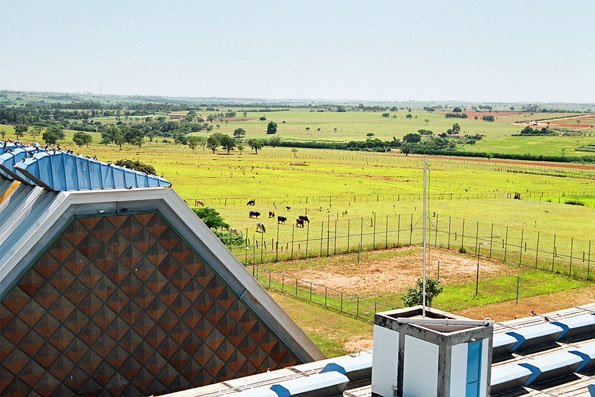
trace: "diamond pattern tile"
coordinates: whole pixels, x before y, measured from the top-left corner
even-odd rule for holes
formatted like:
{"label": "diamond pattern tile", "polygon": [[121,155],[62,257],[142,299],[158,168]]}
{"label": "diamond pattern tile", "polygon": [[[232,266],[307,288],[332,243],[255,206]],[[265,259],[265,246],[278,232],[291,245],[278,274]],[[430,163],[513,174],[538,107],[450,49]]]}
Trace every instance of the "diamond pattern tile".
{"label": "diamond pattern tile", "polygon": [[119,216],[106,216],[75,219],[0,303],[0,395],[118,395],[129,396],[161,394],[297,364],[297,358],[243,302],[229,289],[227,285],[157,213]]}

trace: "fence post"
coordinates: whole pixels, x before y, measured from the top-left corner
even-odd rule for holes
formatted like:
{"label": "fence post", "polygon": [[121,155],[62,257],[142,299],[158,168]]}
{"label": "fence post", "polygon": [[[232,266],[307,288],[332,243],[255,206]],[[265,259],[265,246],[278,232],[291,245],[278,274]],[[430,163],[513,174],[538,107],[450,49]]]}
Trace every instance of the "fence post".
{"label": "fence post", "polygon": [[554,234],[553,244],[552,253],[552,267],[551,271],[554,272],[555,266],[556,247],[556,234]]}
{"label": "fence post", "polygon": [[516,289],[516,304],[518,304],[519,298],[520,276],[517,276]]}
{"label": "fence post", "polygon": [[400,245],[400,230],[401,218],[401,214],[398,214],[398,219],[397,236],[397,247],[401,246]]}
{"label": "fence post", "polygon": [[327,297],[328,287],[325,286],[324,301],[324,306],[326,309],[327,305]]}
{"label": "fence post", "polygon": [[310,282],[309,296],[309,300],[311,303],[312,299],[312,282]]}
{"label": "fence post", "polygon": [[490,260],[492,257],[492,253],[493,235],[493,229],[494,225],[492,222],[491,227],[490,240],[489,255]]}
{"label": "fence post", "polygon": [[590,271],[591,253],[591,240],[589,240],[588,251],[587,271],[587,282],[590,278]]}
{"label": "fence post", "polygon": [[572,276],[572,270],[573,252],[573,237],[571,237],[570,257],[569,270],[569,276]]}
{"label": "fence post", "polygon": [[522,261],[523,243],[524,239],[524,228],[522,228],[521,231],[521,236],[520,247],[519,261],[518,265],[520,266]]}
{"label": "fence post", "polygon": [[479,279],[480,263],[479,256],[480,258],[479,251],[479,246],[478,249],[476,253],[477,258],[476,273],[476,280],[475,293],[475,297],[479,296],[478,295],[478,285]]}
{"label": "fence post", "polygon": [[360,241],[359,245],[360,249],[360,251],[362,246],[363,240],[363,217],[361,218],[360,229]]}
{"label": "fence post", "polygon": [[359,296],[356,296],[356,318],[359,318],[359,300],[360,300]]}
{"label": "fence post", "polygon": [[376,214],[374,211],[373,224],[373,241],[372,250],[375,250],[376,248],[375,242],[376,240]]}
{"label": "fence post", "polygon": [[340,313],[342,313],[343,309],[343,292],[341,292],[340,295]]}
{"label": "fence post", "polygon": [[284,274],[282,271],[281,275],[282,277],[282,293],[284,293]]}
{"label": "fence post", "polygon": [[[452,218],[453,217],[449,216],[448,233],[448,242],[447,247],[448,251],[450,249],[451,233],[451,222]],[[451,195],[451,200],[452,198],[452,193]]]}
{"label": "fence post", "polygon": [[330,238],[330,214],[328,215],[327,226],[327,248],[326,255],[329,256],[329,252]]}
{"label": "fence post", "polygon": [[535,256],[535,269],[539,268],[538,267],[538,259],[539,249],[540,237],[540,233],[538,230],[537,237],[536,253]]}
{"label": "fence post", "polygon": [[462,249],[464,249],[464,240],[465,234],[464,236],[465,228],[465,218],[463,218],[462,223],[461,239],[461,251],[463,251]]}
{"label": "fence post", "polygon": [[295,283],[295,295],[297,298],[298,294],[298,280],[296,276]]}
{"label": "fence post", "polygon": [[337,219],[335,219],[334,232],[334,247],[333,252],[336,256],[337,250]]}
{"label": "fence post", "polygon": [[509,227],[507,225],[506,230],[506,232],[504,246],[504,255],[503,262],[506,262],[507,257],[508,239],[508,232]]}
{"label": "fence post", "polygon": [[436,214],[435,232],[435,238],[434,247],[437,247],[437,238],[438,230],[439,218],[439,214]]}
{"label": "fence post", "polygon": [[350,218],[348,218],[348,228],[347,245],[347,253],[350,253]]}
{"label": "fence post", "polygon": [[309,240],[309,232],[310,224],[311,223],[307,222],[307,227],[306,234],[307,232],[306,241],[305,253],[306,259],[308,258],[308,254]]}
{"label": "fence post", "polygon": [[263,259],[264,240],[264,233],[261,233],[261,238],[260,261],[262,263],[264,262]]}
{"label": "fence post", "polygon": [[276,262],[278,262],[279,256],[279,223],[277,223],[277,228],[276,245]]}
{"label": "fence post", "polygon": [[410,220],[410,235],[409,244],[411,247],[412,243],[412,239],[413,225],[413,213],[411,213]]}
{"label": "fence post", "polygon": [[248,242],[248,228],[246,228],[245,241],[245,261],[247,267],[248,265],[248,249],[249,251]]}
{"label": "fence post", "polygon": [[292,223],[292,234],[291,249],[291,253],[290,257],[291,261],[293,259],[294,251],[294,240],[295,224]]}
{"label": "fence post", "polygon": [[271,287],[271,272],[269,269],[268,274],[268,288],[270,291]]}
{"label": "fence post", "polygon": [[389,248],[388,247],[388,233],[389,217],[390,216],[386,215],[385,232],[385,249]]}
{"label": "fence post", "polygon": [[322,257],[323,253],[323,244],[324,226],[324,221],[321,222],[321,226],[320,243],[319,256]]}

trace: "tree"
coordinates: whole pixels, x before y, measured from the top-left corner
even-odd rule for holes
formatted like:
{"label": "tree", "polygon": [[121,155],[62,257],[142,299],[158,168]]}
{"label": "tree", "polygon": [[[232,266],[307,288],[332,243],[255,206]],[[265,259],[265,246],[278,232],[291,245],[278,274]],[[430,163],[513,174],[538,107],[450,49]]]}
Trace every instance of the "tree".
{"label": "tree", "polygon": [[274,148],[277,146],[279,146],[281,142],[281,138],[279,137],[271,137],[269,140],[268,144]]}
{"label": "tree", "polygon": [[264,145],[263,144],[261,141],[255,139],[251,139],[248,141],[248,145],[254,150],[256,155],[258,152],[258,150],[262,149]]}
{"label": "tree", "polygon": [[92,137],[91,135],[81,131],[76,131],[73,137],[73,142],[80,147],[84,145],[89,146],[89,145],[92,141]]}
{"label": "tree", "polygon": [[114,139],[114,143],[119,146],[119,149],[122,150],[122,146],[126,141],[124,132],[119,128],[116,128],[113,139]]}
{"label": "tree", "polygon": [[452,111],[452,112],[457,113],[463,112],[461,111],[463,110],[459,107],[454,107]]}
{"label": "tree", "polygon": [[39,126],[35,126],[31,128],[30,134],[35,141],[36,137],[40,135],[43,128]]}
{"label": "tree", "polygon": [[430,120],[427,118],[425,119],[424,120],[425,124],[427,125],[428,124]]}
{"label": "tree", "polygon": [[238,151],[239,149],[240,154],[242,154],[242,153],[245,148],[245,146],[241,143],[240,142],[237,146]]}
{"label": "tree", "polygon": [[[409,307],[417,305],[421,305],[423,302],[423,279],[418,279],[415,287],[410,288],[402,297],[404,304]],[[426,279],[426,306],[431,307],[433,299],[440,294],[444,290],[439,280],[430,277]]]}
{"label": "tree", "polygon": [[266,117],[264,116],[262,116],[258,119],[261,121],[266,121]]}
{"label": "tree", "polygon": [[292,148],[291,150],[292,154],[293,152],[294,158],[297,158],[297,155],[298,149],[294,148]]}
{"label": "tree", "polygon": [[245,136],[246,132],[243,128],[239,128],[235,129],[233,134],[235,138],[241,138]]}
{"label": "tree", "polygon": [[229,226],[220,215],[214,208],[206,207],[201,208],[193,208],[194,213],[205,223],[205,225],[211,229],[216,229],[221,228],[225,229],[229,228]]}
{"label": "tree", "polygon": [[21,125],[16,125],[14,128],[15,134],[17,138],[18,139],[22,138],[28,130],[28,125],[24,124],[19,124]]}
{"label": "tree", "polygon": [[405,154],[407,156],[410,152],[411,151],[409,145],[403,145],[401,149],[401,153]]}
{"label": "tree", "polygon": [[139,161],[137,160],[121,159],[113,163],[118,166],[123,167],[145,173],[155,175],[156,171],[153,166]]}
{"label": "tree", "polygon": [[371,140],[374,135],[374,133],[370,133],[372,132],[366,134],[368,141],[370,138]]}
{"label": "tree", "polygon": [[236,147],[236,143],[235,139],[227,135],[223,135],[220,139],[219,142],[222,147],[226,150],[227,150],[227,154],[229,155],[231,150],[232,150]]}
{"label": "tree", "polygon": [[406,134],[403,138],[403,141],[409,143],[417,143],[421,141],[421,135],[417,133],[408,133],[410,134]]}
{"label": "tree", "polygon": [[452,131],[453,134],[459,134],[461,130],[460,125],[458,123],[454,123],[456,124],[453,124]]}
{"label": "tree", "polygon": [[139,149],[141,148],[144,143],[144,137],[141,135],[137,135],[132,139],[130,143],[135,145],[139,147]]}
{"label": "tree", "polygon": [[212,150],[213,154],[215,153],[220,143],[219,140],[215,134],[213,134],[207,139],[206,146],[210,149]]}
{"label": "tree", "polygon": [[277,123],[270,121],[267,126],[266,134],[275,134],[277,131]]}
{"label": "tree", "polygon": [[202,142],[203,140],[206,144],[206,138],[201,136],[193,136],[195,135],[188,137],[187,142],[188,145],[195,154],[196,149]]}
{"label": "tree", "polygon": [[58,134],[54,131],[50,129],[43,133],[42,138],[47,145],[53,145],[57,143],[57,142],[60,138]]}

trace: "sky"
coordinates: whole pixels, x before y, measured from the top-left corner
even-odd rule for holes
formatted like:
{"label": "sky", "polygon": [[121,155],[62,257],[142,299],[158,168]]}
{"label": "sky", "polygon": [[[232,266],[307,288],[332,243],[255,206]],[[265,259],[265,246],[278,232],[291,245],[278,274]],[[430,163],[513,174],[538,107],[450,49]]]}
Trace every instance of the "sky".
{"label": "sky", "polygon": [[497,102],[595,102],[595,0],[581,0],[369,1],[299,0],[187,1],[119,0],[86,1],[0,0],[0,89],[61,92],[91,92],[107,94],[284,99],[371,100],[384,101],[417,100],[423,101],[454,100]]}

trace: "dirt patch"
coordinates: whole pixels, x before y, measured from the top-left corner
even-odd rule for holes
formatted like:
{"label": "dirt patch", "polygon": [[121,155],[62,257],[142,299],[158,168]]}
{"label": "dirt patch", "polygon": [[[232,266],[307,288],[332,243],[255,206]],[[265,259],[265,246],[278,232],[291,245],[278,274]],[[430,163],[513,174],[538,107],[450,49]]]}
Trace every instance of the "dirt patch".
{"label": "dirt patch", "polygon": [[373,347],[373,339],[368,339],[361,337],[356,337],[351,339],[343,344],[344,350],[349,353],[356,353],[362,350],[372,351]]}
{"label": "dirt patch", "polygon": [[[494,304],[477,307],[473,307],[455,312],[456,314],[473,319],[480,319],[489,318],[498,322],[519,318],[528,317],[532,316],[532,311],[539,314],[544,314],[550,312],[595,302],[595,286],[589,286],[589,287],[555,293],[551,294],[520,299],[518,305],[513,301]],[[348,352],[356,352],[362,350],[373,350],[373,340],[362,337],[355,337],[344,343],[344,349]]]}
{"label": "dirt patch", "polygon": [[[384,251],[381,254],[373,252],[358,265],[356,255],[343,256],[334,261],[329,261],[323,265],[312,268],[286,272],[306,283],[310,282],[347,293],[370,296],[378,296],[402,293],[414,284],[422,275],[423,252],[420,247],[409,247]],[[477,267],[477,258],[470,256],[457,254],[447,250],[439,249],[431,249],[428,260],[427,271],[433,277],[438,277],[438,271],[440,280],[448,284],[459,284],[474,281]],[[514,273],[514,269],[495,261],[480,259],[480,269],[482,278],[487,278]],[[440,269],[438,270],[438,262],[440,262]]]}
{"label": "dirt patch", "polygon": [[520,299],[518,305],[513,301],[468,308],[454,313],[474,319],[482,319],[488,317],[495,321],[502,321],[531,316],[533,311],[540,314],[564,309],[576,306],[595,302],[595,285],[589,287],[538,296]]}

